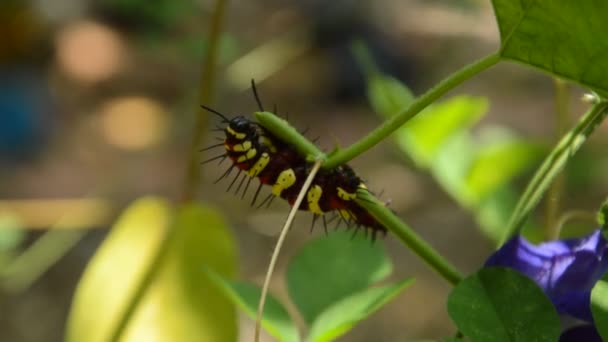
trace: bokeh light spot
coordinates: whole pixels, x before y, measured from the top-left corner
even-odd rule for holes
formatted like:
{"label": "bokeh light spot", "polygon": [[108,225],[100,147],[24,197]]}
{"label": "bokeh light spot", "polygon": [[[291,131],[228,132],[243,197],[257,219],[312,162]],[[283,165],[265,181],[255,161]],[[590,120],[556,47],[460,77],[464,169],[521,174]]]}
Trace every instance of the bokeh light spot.
{"label": "bokeh light spot", "polygon": [[102,107],[101,114],[101,124],[102,134],[108,143],[117,147],[128,150],[139,150],[154,146],[164,140],[167,136],[169,131],[168,127],[169,123],[166,112],[162,105],[153,99],[137,96],[130,96],[113,99],[109,101]]}
{"label": "bokeh light spot", "polygon": [[105,80],[118,72],[125,61],[126,54],[125,47],[118,33],[106,26],[90,21],[84,21],[70,24],[58,34],[56,41],[57,61],[62,70],[71,77],[82,82],[95,82]]}

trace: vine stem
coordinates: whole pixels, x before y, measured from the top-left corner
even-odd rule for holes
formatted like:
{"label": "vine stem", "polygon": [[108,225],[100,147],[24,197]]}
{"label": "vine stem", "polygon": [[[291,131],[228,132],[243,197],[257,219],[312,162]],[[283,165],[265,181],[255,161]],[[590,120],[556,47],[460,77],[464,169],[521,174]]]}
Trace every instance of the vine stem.
{"label": "vine stem", "polygon": [[460,69],[443,80],[435,86],[419,97],[406,108],[399,113],[386,120],[383,124],[371,132],[366,136],[345,149],[339,150],[332,154],[323,165],[323,169],[330,169],[342,164],[346,163],[369,149],[377,144],[420,112],[429,105],[442,96],[447,92],[468,79],[478,74],[499,62],[501,58],[499,53],[493,53],[470,64]]}
{"label": "vine stem", "polygon": [[[216,78],[216,68],[219,52],[220,38],[225,11],[228,1],[226,0],[217,0],[214,11],[210,23],[208,50],[204,57],[202,71],[201,69],[200,92],[199,99],[202,104],[210,104],[213,94]],[[195,197],[198,186],[200,182],[199,161],[199,149],[207,126],[206,115],[202,109],[198,109],[195,119],[195,125],[190,149],[189,160],[184,183],[182,198],[183,202],[187,202],[192,201]]]}
{"label": "vine stem", "polygon": [[[561,200],[563,194],[565,181],[565,174],[561,171],[549,188],[545,204],[545,225],[544,238],[547,240],[553,240],[558,238],[563,224],[558,224],[559,219],[558,214],[560,210]],[[555,139],[557,140],[567,131],[569,124],[569,101],[568,84],[563,80],[559,78],[554,78],[555,100],[555,110],[554,114],[555,120]]]}
{"label": "vine stem", "polygon": [[430,245],[391,211],[391,210],[381,203],[372,195],[367,191],[359,191],[357,194],[357,203],[362,206],[393,233],[410,249],[452,285],[458,284],[462,279],[461,273],[446,259],[442,256]]}
{"label": "vine stem", "polygon": [[295,215],[307,192],[314,178],[321,166],[323,160],[317,160],[313,166],[307,178],[294,203],[278,239],[272,255],[265,278],[258,306],[255,328],[254,339],[255,342],[259,342],[262,317],[270,281],[277,261],[279,253],[288,232],[293,222]]}
{"label": "vine stem", "polygon": [[506,233],[500,244],[501,245],[514,234],[520,231],[523,225],[532,211],[536,206],[552,182],[566,164],[569,159],[574,155],[596,128],[604,119],[608,113],[608,102],[602,98],[597,101],[581,118],[575,126],[565,135],[560,140],[555,147],[545,159],[533,176],[519,200],[510,218]]}

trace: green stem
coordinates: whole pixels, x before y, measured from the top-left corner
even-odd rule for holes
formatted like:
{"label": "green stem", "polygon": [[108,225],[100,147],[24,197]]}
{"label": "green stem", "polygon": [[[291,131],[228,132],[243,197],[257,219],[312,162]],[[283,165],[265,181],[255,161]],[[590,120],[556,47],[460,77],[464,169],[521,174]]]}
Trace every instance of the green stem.
{"label": "green stem", "polygon": [[[208,50],[204,58],[200,84],[200,102],[204,104],[209,105],[213,96],[216,77],[216,66],[219,54],[220,39],[225,10],[228,0],[217,0],[214,12],[211,18],[208,43]],[[192,201],[195,197],[200,180],[199,150],[204,134],[207,129],[207,114],[198,108],[189,157],[190,158],[184,184],[182,200],[186,202]]]}
{"label": "green stem", "polygon": [[561,231],[563,226],[570,222],[574,220],[578,220],[582,222],[595,224],[598,222],[596,221],[597,215],[593,212],[582,210],[571,210],[564,213],[564,214],[557,218],[555,223],[558,227],[554,228],[557,233]]}
{"label": "green stem", "polygon": [[536,206],[551,183],[563,168],[567,162],[578,150],[595,129],[604,119],[608,113],[606,109],[608,106],[608,102],[602,99],[591,108],[579,121],[574,128],[561,139],[536,172],[520,198],[511,216],[505,236],[500,244],[503,243],[514,234],[520,231],[529,215]]}
{"label": "green stem", "polygon": [[80,229],[68,229],[55,228],[59,225],[57,225],[46,232],[21,254],[10,263],[4,269],[0,270],[0,277],[2,281],[1,287],[5,290],[14,293],[23,291],[28,288],[53,265],[72,249],[88,232],[88,230]]}
{"label": "green stem", "polygon": [[359,191],[357,194],[357,202],[376,218],[401,240],[402,242],[446,280],[453,285],[459,283],[462,278],[461,273],[447,260],[443,257],[430,245],[391,211],[391,210],[381,203],[367,191]]}
{"label": "green stem", "polygon": [[[558,224],[558,214],[560,210],[560,204],[564,186],[565,176],[563,172],[561,172],[552,183],[549,189],[545,203],[545,232],[544,236],[545,240],[553,240],[558,238],[562,225]],[[554,78],[555,98],[555,131],[557,140],[566,132],[569,125],[568,111],[569,101],[568,85],[563,79]]]}
{"label": "green stem", "polygon": [[429,105],[449,91],[466,80],[494,65],[500,61],[500,54],[494,53],[478,60],[454,73],[429,90],[424,94],[416,99],[411,105],[403,110],[399,113],[386,120],[383,124],[363,138],[347,148],[338,151],[330,156],[323,166],[324,169],[330,169],[347,162],[374,146],[388,136]]}
{"label": "green stem", "polygon": [[308,157],[310,161],[325,160],[326,156],[317,146],[306,138],[285,120],[276,116],[275,114],[268,112],[255,112],[254,115],[257,121],[266,129],[278,137],[280,141],[286,141],[295,146],[298,152]]}

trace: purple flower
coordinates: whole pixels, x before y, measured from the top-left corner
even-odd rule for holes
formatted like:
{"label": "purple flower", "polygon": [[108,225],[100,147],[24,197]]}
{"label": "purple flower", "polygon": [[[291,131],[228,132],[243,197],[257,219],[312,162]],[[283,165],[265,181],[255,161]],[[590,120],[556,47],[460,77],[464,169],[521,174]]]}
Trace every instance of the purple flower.
{"label": "purple flower", "polygon": [[597,230],[584,238],[552,241],[536,245],[530,243],[520,236],[515,237],[506,243],[487,260],[486,266],[503,266],[517,270],[535,281],[544,291],[551,300],[559,313],[569,315],[589,322],[593,322],[590,306],[590,292],[594,285],[608,269],[608,242],[603,236],[600,230]]}

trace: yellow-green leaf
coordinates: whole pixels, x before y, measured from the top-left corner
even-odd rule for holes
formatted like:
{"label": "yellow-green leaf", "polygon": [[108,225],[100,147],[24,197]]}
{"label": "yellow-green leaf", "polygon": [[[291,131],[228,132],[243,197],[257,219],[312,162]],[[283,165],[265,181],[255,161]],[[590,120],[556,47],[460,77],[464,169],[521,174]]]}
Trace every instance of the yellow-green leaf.
{"label": "yellow-green leaf", "polygon": [[236,259],[233,239],[220,216],[213,210],[196,205],[188,205],[174,212],[167,202],[160,199],[149,198],[139,200],[126,210],[87,268],[77,290],[68,322],[67,341],[109,341],[114,335],[145,276],[152,274],[150,285],[139,299],[118,341],[235,341],[237,335],[236,318],[233,306],[206,276],[202,268],[207,267],[225,276],[231,277],[235,270]]}

